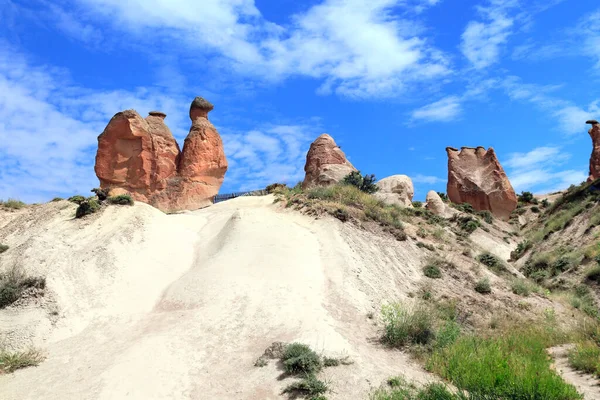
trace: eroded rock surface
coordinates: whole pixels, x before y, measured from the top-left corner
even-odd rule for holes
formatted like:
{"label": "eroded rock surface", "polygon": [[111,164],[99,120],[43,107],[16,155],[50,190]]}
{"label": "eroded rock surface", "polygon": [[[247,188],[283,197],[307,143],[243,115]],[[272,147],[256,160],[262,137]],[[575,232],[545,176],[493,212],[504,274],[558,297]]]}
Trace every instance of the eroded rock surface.
{"label": "eroded rock surface", "polygon": [[590,159],[589,176],[588,181],[592,181],[600,178],[600,124],[595,120],[589,120],[585,122],[592,125],[588,132],[592,140],[593,148],[592,153]]}
{"label": "eroded rock surface", "polygon": [[305,167],[305,178],[302,185],[303,189],[319,186],[328,186],[340,182],[346,176],[357,169],[346,159],[345,154],[337,145],[332,137],[327,134],[322,134],[312,143],[308,152]]}
{"label": "eroded rock surface", "polygon": [[470,203],[477,211],[487,210],[500,219],[508,220],[511,213],[517,206],[517,197],[510,182],[498,160],[493,148],[486,149],[482,147],[473,148],[469,147],[462,147],[460,151],[454,148],[446,148],[448,156],[448,174],[447,193],[450,200],[455,203]]}
{"label": "eroded rock surface", "polygon": [[412,201],[414,194],[414,189],[412,181],[407,175],[394,175],[380,180],[376,184],[379,189],[375,194],[376,197],[388,204],[396,204],[405,207],[412,207]]}
{"label": "eroded rock surface", "polygon": [[427,193],[425,207],[434,214],[441,216],[445,216],[446,212],[446,206],[441,198],[436,191],[432,190]]}
{"label": "eroded rock surface", "polygon": [[165,212],[198,209],[212,204],[212,197],[218,193],[227,169],[227,164],[220,136],[208,119],[208,114],[214,106],[204,99],[197,97],[190,107],[191,128],[182,152],[168,127],[164,122],[166,114],[154,110],[144,119],[134,109],[116,113],[98,139],[98,149],[96,157],[95,171],[100,181],[100,188],[110,189],[112,195],[117,194],[129,193],[135,200],[147,203]]}

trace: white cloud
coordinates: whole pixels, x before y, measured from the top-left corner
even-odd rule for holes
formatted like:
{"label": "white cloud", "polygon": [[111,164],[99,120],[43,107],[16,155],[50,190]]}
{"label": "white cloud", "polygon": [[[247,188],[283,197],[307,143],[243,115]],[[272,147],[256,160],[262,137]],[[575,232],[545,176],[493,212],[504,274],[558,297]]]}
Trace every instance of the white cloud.
{"label": "white cloud", "polygon": [[462,35],[461,50],[463,54],[476,69],[483,69],[499,61],[503,45],[507,42],[508,38],[513,32],[513,26],[515,22],[515,18],[510,15],[511,9],[518,5],[517,0],[490,0],[488,7],[479,7],[478,10],[482,17],[483,21],[470,21],[467,25]]}
{"label": "white cloud", "polygon": [[115,28],[145,43],[149,33],[157,44],[167,42],[169,51],[176,51],[177,46],[185,45],[186,54],[191,47],[212,51],[217,58],[228,60],[230,67],[238,72],[270,80],[280,80],[295,75],[311,77],[322,81],[318,93],[323,94],[333,92],[354,98],[393,96],[406,92],[412,84],[449,74],[449,63],[446,57],[418,35],[424,30],[411,19],[401,18],[402,13],[419,12],[438,3],[437,0],[325,0],[290,18],[289,26],[279,26],[265,19],[252,0],[207,0],[200,2],[193,0],[77,0],[81,7],[80,18],[85,19],[77,28],[71,20],[67,25],[75,31],[103,21],[109,21]]}
{"label": "white cloud", "polygon": [[411,116],[413,120],[440,121],[445,121],[445,122],[453,120],[460,115],[462,110],[460,97],[455,96],[450,96],[412,111]]}
{"label": "white cloud", "polygon": [[578,170],[570,169],[561,171],[560,167],[571,158],[570,154],[564,152],[560,147],[552,146],[542,146],[534,149],[526,153],[516,153],[510,154],[507,160],[502,163],[507,170],[510,181],[516,192],[527,191],[532,191],[538,193],[547,193],[564,189],[572,184],[578,184],[586,179],[587,175],[585,169]]}
{"label": "white cloud", "polygon": [[410,178],[415,183],[435,184],[438,183],[443,182],[446,180],[435,176],[430,176],[419,174],[418,174]]}

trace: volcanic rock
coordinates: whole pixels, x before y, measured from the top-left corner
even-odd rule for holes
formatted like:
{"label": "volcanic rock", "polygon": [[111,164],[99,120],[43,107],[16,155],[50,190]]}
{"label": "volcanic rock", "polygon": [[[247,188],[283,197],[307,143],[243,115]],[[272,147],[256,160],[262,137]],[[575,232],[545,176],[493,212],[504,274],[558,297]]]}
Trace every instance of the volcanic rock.
{"label": "volcanic rock", "polygon": [[212,197],[217,194],[227,169],[227,164],[221,139],[215,128],[208,120],[208,112],[213,108],[212,104],[197,96],[190,108],[191,128],[182,153],[168,126],[163,122],[167,115],[159,111],[153,111],[144,119],[134,109],[116,113],[98,139],[98,149],[96,157],[95,171],[100,181],[101,188],[110,190],[111,195],[128,193],[136,200],[150,204],[163,211],[168,212],[197,209],[212,204]]}
{"label": "volcanic rock", "polygon": [[432,190],[427,193],[426,200],[425,208],[431,212],[436,215],[445,216],[446,212],[446,206],[441,198],[436,191]]}
{"label": "volcanic rock", "polygon": [[412,201],[414,193],[414,189],[412,181],[407,175],[394,175],[380,180],[376,184],[379,189],[375,194],[377,198],[388,204],[396,204],[405,207],[412,207]]}
{"label": "volcanic rock", "polygon": [[448,174],[447,193],[450,200],[455,203],[469,203],[478,211],[487,210],[500,219],[508,220],[511,213],[517,206],[517,198],[513,188],[497,158],[493,148],[486,150],[482,147],[473,148],[469,147],[462,147],[460,151],[454,148],[446,148],[448,156]]}
{"label": "volcanic rock", "polygon": [[585,122],[592,125],[588,132],[592,140],[593,148],[590,160],[589,175],[588,182],[590,182],[600,178],[600,126],[597,120],[589,120]]}
{"label": "volcanic rock", "polygon": [[305,167],[305,178],[302,185],[303,189],[319,186],[328,186],[340,182],[347,175],[356,170],[352,164],[347,160],[345,154],[337,145],[332,137],[327,134],[322,134],[312,143],[307,155]]}

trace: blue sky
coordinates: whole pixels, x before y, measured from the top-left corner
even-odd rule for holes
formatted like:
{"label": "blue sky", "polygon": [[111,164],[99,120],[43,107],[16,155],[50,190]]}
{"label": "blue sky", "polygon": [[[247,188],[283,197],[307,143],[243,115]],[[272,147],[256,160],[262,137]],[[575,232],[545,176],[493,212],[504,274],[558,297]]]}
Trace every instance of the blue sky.
{"label": "blue sky", "polygon": [[181,144],[189,129],[188,104],[200,94],[216,105],[209,117],[222,135],[230,166],[221,192],[261,188],[275,181],[294,183],[302,179],[305,155],[311,141],[324,132],[331,134],[357,168],[380,178],[401,173],[413,178],[416,199],[423,199],[429,189],[445,191],[447,172],[446,146],[493,146],[517,191],[528,190],[540,193],[564,188],[587,178],[591,143],[584,120],[600,116],[600,4],[590,0],[370,0],[270,1],[264,0],[0,0],[0,199],[12,197],[34,202],[85,192],[98,185],[93,169],[98,136],[114,113],[132,107],[143,115],[152,109],[167,112],[167,123]]}

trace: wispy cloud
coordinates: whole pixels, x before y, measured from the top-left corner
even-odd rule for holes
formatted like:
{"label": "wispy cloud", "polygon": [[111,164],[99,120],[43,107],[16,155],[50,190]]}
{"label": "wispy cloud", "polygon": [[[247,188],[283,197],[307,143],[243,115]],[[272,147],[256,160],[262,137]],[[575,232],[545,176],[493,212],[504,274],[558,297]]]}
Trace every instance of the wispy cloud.
{"label": "wispy cloud", "polygon": [[412,120],[439,121],[443,121],[445,122],[453,120],[460,115],[462,110],[460,97],[455,96],[450,96],[412,111],[411,116]]}
{"label": "wispy cloud", "polygon": [[430,176],[421,174],[417,174],[417,175],[411,177],[411,178],[414,183],[431,184],[435,184],[440,183],[445,181],[445,179],[434,176]]}
{"label": "wispy cloud", "polygon": [[571,158],[570,154],[564,152],[562,148],[554,146],[542,146],[534,149],[526,153],[514,153],[509,155],[507,160],[503,162],[512,185],[517,192],[526,191],[532,191],[538,193],[547,193],[564,189],[572,184],[577,184],[583,181],[587,178],[584,167],[580,169],[561,169],[564,164]]}

